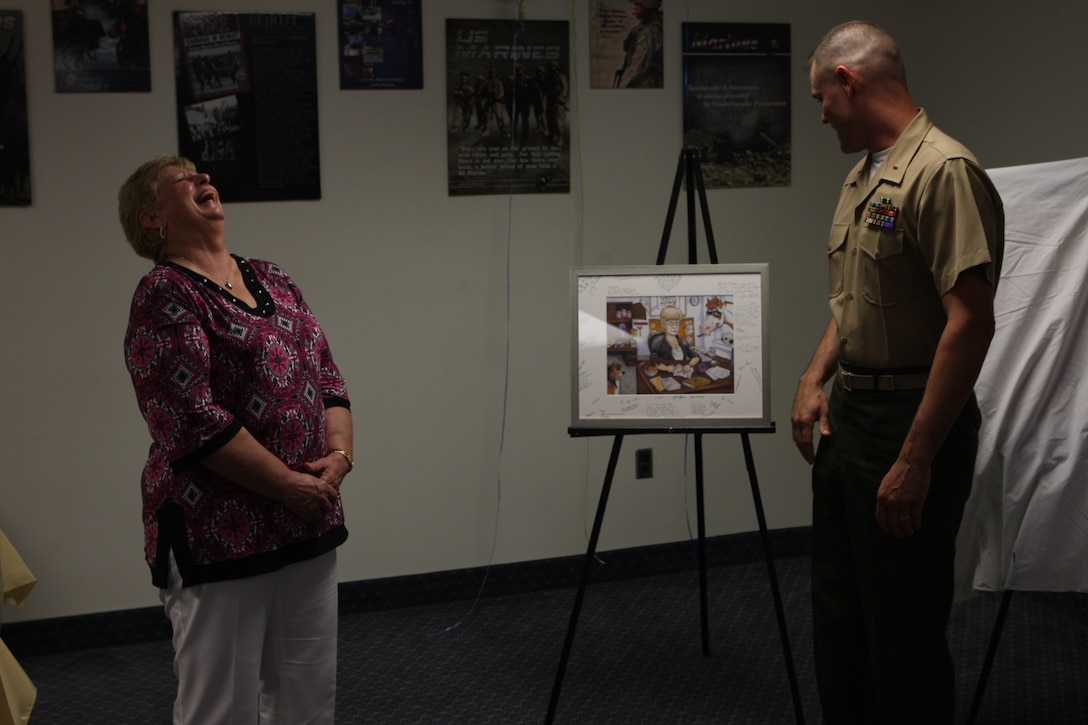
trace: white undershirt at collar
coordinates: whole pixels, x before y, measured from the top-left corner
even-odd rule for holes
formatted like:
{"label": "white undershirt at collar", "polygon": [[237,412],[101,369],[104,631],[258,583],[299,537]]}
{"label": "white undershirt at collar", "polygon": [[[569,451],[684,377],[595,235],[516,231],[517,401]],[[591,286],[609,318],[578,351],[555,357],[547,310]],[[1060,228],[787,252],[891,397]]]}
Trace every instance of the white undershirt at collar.
{"label": "white undershirt at collar", "polygon": [[871,183],[882,163],[887,159],[892,149],[890,148],[878,152],[870,154],[869,181]]}

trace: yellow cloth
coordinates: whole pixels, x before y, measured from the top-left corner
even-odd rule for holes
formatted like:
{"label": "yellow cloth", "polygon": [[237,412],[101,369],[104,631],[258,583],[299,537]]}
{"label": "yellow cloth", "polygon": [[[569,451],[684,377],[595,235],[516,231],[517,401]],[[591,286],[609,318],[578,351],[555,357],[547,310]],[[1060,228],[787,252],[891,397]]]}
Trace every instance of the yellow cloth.
{"label": "yellow cloth", "polygon": [[13,546],[0,529],[0,583],[2,583],[3,603],[12,605],[20,608],[37,581]]}
{"label": "yellow cloth", "polygon": [[[0,639],[0,725],[17,725],[27,723],[37,695],[37,690],[25,672],[19,665],[4,643]],[[37,581],[5,535],[0,530],[0,587],[3,603],[20,607]]]}

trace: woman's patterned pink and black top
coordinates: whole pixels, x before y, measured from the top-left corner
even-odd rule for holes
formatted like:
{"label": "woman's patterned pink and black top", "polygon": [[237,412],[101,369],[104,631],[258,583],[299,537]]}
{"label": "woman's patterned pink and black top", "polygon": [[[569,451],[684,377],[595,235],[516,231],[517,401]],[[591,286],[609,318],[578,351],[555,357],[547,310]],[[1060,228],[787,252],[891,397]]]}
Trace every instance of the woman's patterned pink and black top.
{"label": "woman's patterned pink and black top", "polygon": [[325,408],[349,405],[347,391],[319,324],[292,280],[275,264],[235,257],[245,284],[258,303],[253,310],[204,277],[171,262],[157,265],[141,280],[133,296],[124,350],[140,409],[153,439],[142,477],[145,554],[155,586],[166,587],[171,548],[185,585],[253,576],[320,555],[340,545],[347,537],[340,500],[323,520],[305,522],[280,503],[236,485],[202,466],[200,460],[228,442],[243,427],[294,470],[327,454]]}

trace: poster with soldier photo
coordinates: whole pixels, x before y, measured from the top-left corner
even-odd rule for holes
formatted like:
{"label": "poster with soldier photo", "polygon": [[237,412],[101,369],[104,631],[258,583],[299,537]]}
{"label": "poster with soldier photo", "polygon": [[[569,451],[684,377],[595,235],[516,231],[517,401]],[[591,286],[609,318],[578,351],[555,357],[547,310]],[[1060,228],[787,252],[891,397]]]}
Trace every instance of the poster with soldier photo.
{"label": "poster with soldier photo", "polygon": [[151,86],[147,0],[51,0],[54,53],[55,91],[60,92],[150,92]]}
{"label": "poster with soldier photo", "polygon": [[31,202],[28,123],[24,45],[23,20],[22,12],[18,10],[0,10],[0,206],[28,206]]}
{"label": "poster with soldier photo", "polygon": [[210,175],[224,199],[230,202],[317,199],[321,197],[319,156],[315,17],[313,13],[234,13],[174,12],[178,144],[180,153]]}
{"label": "poster with soldier photo", "polygon": [[344,90],[367,89],[419,89],[423,88],[422,47],[422,23],[421,0],[338,0],[338,24],[340,59],[340,88]]}
{"label": "poster with soldier photo", "polygon": [[664,88],[663,29],[662,0],[625,0],[621,2],[592,2],[590,8],[590,87],[595,89],[610,88]]}
{"label": "poster with soldier photo", "polygon": [[447,93],[446,124],[448,156],[448,189],[450,196],[545,193],[570,193],[570,167],[569,38],[567,21],[511,21],[446,19],[446,73]]}
{"label": "poster with soldier photo", "polygon": [[733,188],[789,186],[791,182],[790,24],[683,23],[682,31],[684,147],[699,149],[702,161],[701,167],[706,188]]}

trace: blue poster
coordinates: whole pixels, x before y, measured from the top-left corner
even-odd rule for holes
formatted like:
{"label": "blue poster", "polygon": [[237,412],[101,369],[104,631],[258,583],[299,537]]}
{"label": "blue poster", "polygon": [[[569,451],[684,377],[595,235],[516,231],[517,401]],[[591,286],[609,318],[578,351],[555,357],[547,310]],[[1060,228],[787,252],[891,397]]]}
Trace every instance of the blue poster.
{"label": "blue poster", "polygon": [[421,89],[423,85],[421,0],[339,0],[338,29],[340,79],[340,90],[371,89]]}

